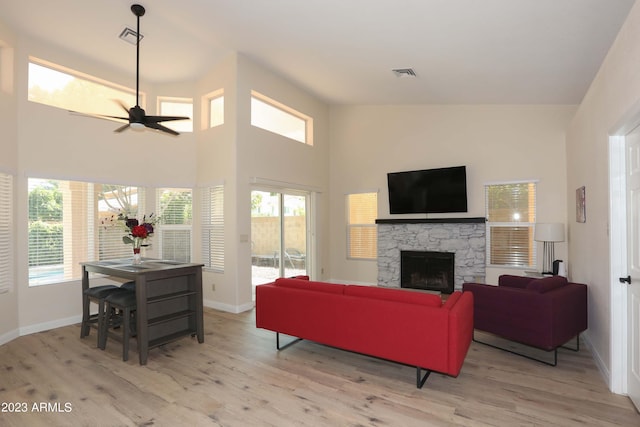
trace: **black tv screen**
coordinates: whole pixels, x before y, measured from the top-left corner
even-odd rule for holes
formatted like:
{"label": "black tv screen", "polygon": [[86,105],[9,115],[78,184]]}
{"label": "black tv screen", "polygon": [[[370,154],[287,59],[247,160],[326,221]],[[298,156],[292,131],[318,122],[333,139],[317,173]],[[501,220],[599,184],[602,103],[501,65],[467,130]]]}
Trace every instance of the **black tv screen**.
{"label": "black tv screen", "polygon": [[467,212],[466,170],[465,166],[412,171],[388,173],[389,206],[391,214],[428,213],[442,213]]}

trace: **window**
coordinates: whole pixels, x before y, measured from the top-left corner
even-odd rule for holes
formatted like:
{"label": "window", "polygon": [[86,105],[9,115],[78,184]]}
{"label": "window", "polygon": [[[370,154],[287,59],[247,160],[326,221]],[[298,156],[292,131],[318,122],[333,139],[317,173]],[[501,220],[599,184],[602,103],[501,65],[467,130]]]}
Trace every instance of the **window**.
{"label": "window", "polygon": [[165,188],[157,190],[157,211],[160,218],[160,223],[156,228],[154,235],[158,238],[157,242],[160,248],[160,258],[184,262],[189,263],[191,259],[192,204],[192,193],[190,189],[183,189]]}
{"label": "window", "polygon": [[206,104],[206,112],[208,109],[208,123],[206,127],[211,128],[224,124],[224,94],[223,90],[219,90],[205,96]]}
{"label": "window", "polygon": [[106,225],[121,212],[135,218],[144,206],[137,199],[144,200],[142,188],[61,180],[28,178],[28,246],[29,286],[81,279],[81,269],[80,262],[131,257],[131,247],[122,243],[123,229]]}
{"label": "window", "polygon": [[202,261],[205,267],[213,270],[217,272],[224,272],[224,185],[219,185],[211,187],[204,188],[202,192],[201,216],[202,244]]}
{"label": "window", "polygon": [[377,215],[377,193],[357,193],[347,195],[347,242],[348,250],[347,257],[353,259],[377,259],[377,228],[375,222]]}
{"label": "window", "polygon": [[13,202],[13,176],[8,174],[0,173],[0,294],[12,290],[14,279],[14,272],[13,255],[14,251]]}
{"label": "window", "polygon": [[536,249],[533,237],[536,218],[536,182],[517,182],[485,185],[485,196],[487,220],[487,245],[488,261],[489,265],[527,268],[536,266]]}
{"label": "window", "polygon": [[43,61],[30,58],[28,74],[28,100],[59,108],[85,113],[93,113],[123,117],[128,117],[128,113],[114,100],[121,101],[124,105],[133,106],[136,102],[135,92],[129,89],[56,65]]}
{"label": "window", "polygon": [[160,124],[178,132],[193,132],[193,103],[191,98],[159,98],[159,115],[164,116],[179,116],[188,117],[191,118],[187,120],[167,121]]}
{"label": "window", "polygon": [[251,125],[261,128],[308,145],[312,145],[312,124],[313,122],[311,118],[280,103],[256,92],[252,90],[251,107]]}

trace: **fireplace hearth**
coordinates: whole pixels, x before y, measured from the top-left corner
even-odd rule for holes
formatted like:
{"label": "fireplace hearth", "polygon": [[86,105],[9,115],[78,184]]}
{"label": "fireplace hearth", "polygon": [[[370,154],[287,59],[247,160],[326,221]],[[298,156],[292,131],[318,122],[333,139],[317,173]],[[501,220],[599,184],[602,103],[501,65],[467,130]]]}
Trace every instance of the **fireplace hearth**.
{"label": "fireplace hearth", "polygon": [[448,252],[426,251],[401,251],[400,255],[401,267],[401,274],[400,287],[405,288],[420,289],[424,290],[439,291],[446,294],[450,294],[454,291],[455,279],[455,253]]}

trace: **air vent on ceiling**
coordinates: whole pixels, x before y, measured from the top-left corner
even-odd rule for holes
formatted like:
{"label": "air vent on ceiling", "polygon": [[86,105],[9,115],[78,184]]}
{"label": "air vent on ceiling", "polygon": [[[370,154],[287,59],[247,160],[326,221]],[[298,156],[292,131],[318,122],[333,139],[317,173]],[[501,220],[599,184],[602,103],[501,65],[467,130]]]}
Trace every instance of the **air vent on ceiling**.
{"label": "air vent on ceiling", "polygon": [[398,77],[417,77],[416,73],[415,72],[412,68],[401,68],[397,69],[393,69],[392,72]]}
{"label": "air vent on ceiling", "polygon": [[[119,38],[133,45],[136,45],[137,33],[136,31],[130,28],[126,27],[125,28],[121,33],[120,32]],[[144,37],[141,33],[139,39],[140,41]]]}

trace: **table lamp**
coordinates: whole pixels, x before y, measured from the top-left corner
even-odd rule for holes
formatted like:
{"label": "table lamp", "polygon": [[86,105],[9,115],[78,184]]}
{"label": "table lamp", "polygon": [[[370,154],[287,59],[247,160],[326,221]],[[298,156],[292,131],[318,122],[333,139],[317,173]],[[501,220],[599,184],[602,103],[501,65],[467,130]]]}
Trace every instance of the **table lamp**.
{"label": "table lamp", "polygon": [[543,269],[542,274],[552,274],[552,264],[554,260],[554,242],[560,242],[564,241],[564,224],[560,223],[536,223],[535,227],[534,240],[543,242]]}

